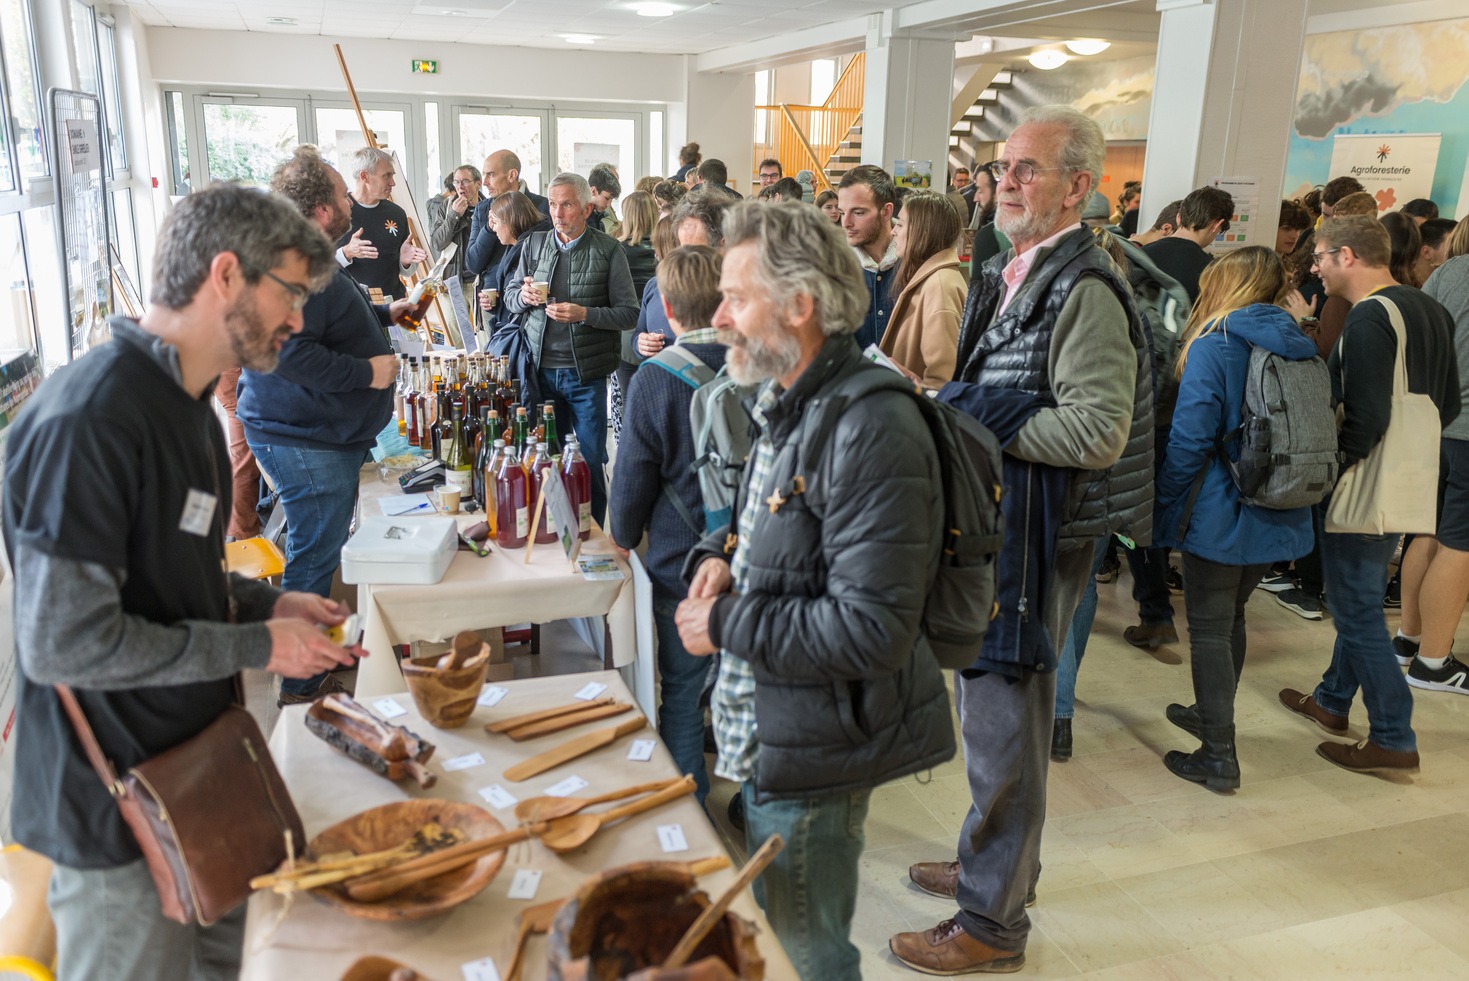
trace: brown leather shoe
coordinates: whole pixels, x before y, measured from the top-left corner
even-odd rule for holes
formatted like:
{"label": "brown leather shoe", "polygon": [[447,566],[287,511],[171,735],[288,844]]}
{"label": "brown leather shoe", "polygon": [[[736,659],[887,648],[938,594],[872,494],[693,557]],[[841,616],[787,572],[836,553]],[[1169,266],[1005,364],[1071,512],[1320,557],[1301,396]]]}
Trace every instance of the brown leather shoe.
{"label": "brown leather shoe", "polygon": [[949,919],[928,930],[895,934],[889,941],[890,950],[905,965],[926,974],[946,976],[974,973],[1013,973],[1023,969],[1025,958],[1023,951],[1018,953],[998,950],[968,935],[956,920]]}
{"label": "brown leather shoe", "polygon": [[1123,635],[1126,642],[1140,648],[1155,649],[1164,644],[1178,643],[1179,638],[1175,627],[1171,621],[1152,625],[1145,623],[1125,628]]}
{"label": "brown leather shoe", "polygon": [[910,880],[925,892],[941,898],[952,899],[956,898],[959,875],[959,861],[946,862],[924,862],[911,865],[909,871]]}
{"label": "brown leather shoe", "polygon": [[1318,705],[1311,694],[1305,694],[1294,689],[1281,689],[1278,696],[1281,704],[1291,711],[1313,722],[1328,735],[1345,736],[1348,732],[1348,717],[1327,712]]}
{"label": "brown leather shoe", "polygon": [[1318,755],[1347,770],[1364,773],[1419,773],[1420,759],[1417,751],[1394,751],[1381,748],[1368,739],[1355,744],[1321,743],[1317,748]]}

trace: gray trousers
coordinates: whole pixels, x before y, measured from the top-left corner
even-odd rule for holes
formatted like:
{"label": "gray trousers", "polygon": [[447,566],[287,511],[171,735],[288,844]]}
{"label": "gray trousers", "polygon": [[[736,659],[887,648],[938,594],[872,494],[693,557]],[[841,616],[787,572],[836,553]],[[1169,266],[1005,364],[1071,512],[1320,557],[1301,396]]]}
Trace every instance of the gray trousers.
{"label": "gray trousers", "polygon": [[76,869],[55,865],[49,886],[48,904],[57,932],[57,981],[233,981],[240,972],[246,907],[245,903],[209,928],[177,923],[162,916],[158,894],[143,859],[112,869]]}
{"label": "gray trousers", "polygon": [[[1034,888],[1040,874],[1040,844],[1046,809],[1046,784],[1055,696],[1056,673],[1028,671],[1019,681],[991,672],[969,680],[956,673],[955,684],[972,802],[959,837],[958,921],[968,934],[999,950],[1016,953],[1024,951],[1031,923],[1024,907],[1027,894]],[[1056,649],[1060,649],[1091,570],[1093,550],[1089,545],[1058,552],[1044,622]]]}

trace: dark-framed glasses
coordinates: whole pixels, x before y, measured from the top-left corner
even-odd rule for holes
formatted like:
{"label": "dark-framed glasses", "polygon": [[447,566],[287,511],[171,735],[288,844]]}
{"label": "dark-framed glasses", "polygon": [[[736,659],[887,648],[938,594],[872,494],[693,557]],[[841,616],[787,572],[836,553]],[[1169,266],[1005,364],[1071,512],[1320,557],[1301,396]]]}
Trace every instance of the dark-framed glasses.
{"label": "dark-framed glasses", "polygon": [[292,296],[292,312],[300,313],[310,298],[310,290],[300,285],[286,281],[269,270],[241,258],[240,263],[243,268],[258,275],[262,275],[269,278],[286,290]]}
{"label": "dark-framed glasses", "polygon": [[1007,174],[1012,174],[1017,183],[1024,185],[1032,183],[1038,173],[1061,171],[1065,168],[1042,168],[1025,161],[1011,165],[1002,161],[996,161],[988,164],[988,170],[998,184]]}
{"label": "dark-framed glasses", "polygon": [[1320,263],[1324,257],[1341,251],[1342,246],[1318,252],[1313,252],[1310,254],[1313,265]]}

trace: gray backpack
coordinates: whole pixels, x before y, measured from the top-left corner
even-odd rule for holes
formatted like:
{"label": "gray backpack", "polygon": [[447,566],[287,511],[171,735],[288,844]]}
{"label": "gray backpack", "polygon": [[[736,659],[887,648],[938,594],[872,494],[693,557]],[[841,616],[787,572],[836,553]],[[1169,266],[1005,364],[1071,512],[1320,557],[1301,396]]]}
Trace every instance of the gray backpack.
{"label": "gray backpack", "polygon": [[[1257,346],[1251,349],[1240,427],[1220,437],[1215,447],[1247,505],[1282,510],[1316,505],[1333,489],[1339,472],[1336,424],[1329,373],[1323,359],[1289,360]],[[1227,443],[1240,442],[1238,458],[1232,459],[1225,450]]]}

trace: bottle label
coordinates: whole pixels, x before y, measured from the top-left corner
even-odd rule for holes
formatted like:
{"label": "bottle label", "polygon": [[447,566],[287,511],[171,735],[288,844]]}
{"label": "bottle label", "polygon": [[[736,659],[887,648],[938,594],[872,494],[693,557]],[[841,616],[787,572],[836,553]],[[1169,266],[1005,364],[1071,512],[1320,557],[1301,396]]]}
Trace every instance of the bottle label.
{"label": "bottle label", "polygon": [[529,516],[527,507],[521,507],[516,510],[516,538],[525,538],[529,533]]}
{"label": "bottle label", "polygon": [[589,502],[580,502],[578,506],[579,531],[584,532],[589,532],[591,523]]}
{"label": "bottle label", "polygon": [[462,470],[448,470],[446,474],[447,482],[451,485],[459,488],[461,493],[468,494],[471,487],[473,471],[472,469],[464,469]]}

